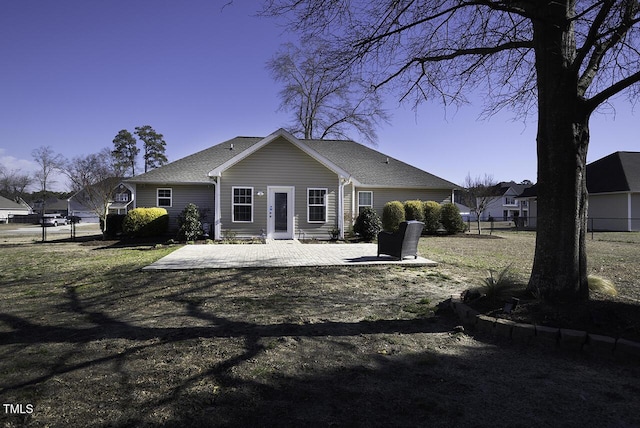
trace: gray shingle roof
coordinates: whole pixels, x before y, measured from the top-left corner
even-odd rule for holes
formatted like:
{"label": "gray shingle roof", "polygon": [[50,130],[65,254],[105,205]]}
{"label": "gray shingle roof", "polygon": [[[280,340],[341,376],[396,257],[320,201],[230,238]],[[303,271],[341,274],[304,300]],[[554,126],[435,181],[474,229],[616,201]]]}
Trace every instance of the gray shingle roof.
{"label": "gray shingle roof", "polygon": [[623,191],[640,192],[640,152],[624,152],[618,151],[587,165],[587,188],[590,193],[602,193]]}
{"label": "gray shingle roof", "polygon": [[0,209],[17,210],[26,210],[28,209],[24,206],[18,203],[4,197],[0,196]]}
{"label": "gray shingle roof", "polygon": [[[179,183],[190,184],[211,183],[208,173],[258,142],[263,138],[257,137],[237,137],[193,154],[127,180],[125,182],[138,183]],[[233,150],[230,149],[233,143]]]}
{"label": "gray shingle roof", "polygon": [[323,140],[304,140],[303,142],[323,156],[350,173],[357,180],[363,185],[374,187],[408,187],[442,189],[450,189],[459,187],[453,183],[358,143],[351,141]]}
{"label": "gray shingle roof", "polygon": [[[459,187],[453,183],[431,174],[355,142],[339,140],[299,140],[304,144],[337,166],[350,173],[354,179],[363,185],[373,187],[407,187],[441,189],[450,189]],[[125,181],[133,183],[211,183],[208,173],[262,140],[262,137],[237,137]],[[233,150],[229,149],[233,144]]]}

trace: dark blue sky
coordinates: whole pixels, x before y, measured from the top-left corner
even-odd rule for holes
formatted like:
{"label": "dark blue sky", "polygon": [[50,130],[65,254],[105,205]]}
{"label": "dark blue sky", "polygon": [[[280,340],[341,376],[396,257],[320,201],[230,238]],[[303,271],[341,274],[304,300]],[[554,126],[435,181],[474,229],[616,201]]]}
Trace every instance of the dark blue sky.
{"label": "dark blue sky", "polygon": [[[278,88],[265,68],[265,63],[285,41],[296,41],[296,35],[281,26],[283,22],[255,16],[260,2],[237,0],[224,7],[224,1],[198,0],[120,0],[98,1],[76,0],[21,0],[0,2],[0,163],[11,169],[34,170],[31,150],[46,144],[68,158],[110,147],[118,131],[148,124],[164,135],[169,159],[174,160],[238,135],[266,136],[289,122],[289,117],[279,111]],[[392,115],[392,122],[380,130],[379,150],[456,183],[461,183],[466,175],[492,174],[496,180],[536,180],[535,153],[535,123],[510,122],[510,113],[504,112],[486,121],[478,121],[480,104],[445,112],[439,104],[423,104],[416,113],[408,106],[399,106],[394,97],[388,96],[387,107]],[[599,115],[592,120],[592,142],[589,159],[593,160],[617,150],[640,150],[631,107],[621,100],[616,102],[617,116]]]}

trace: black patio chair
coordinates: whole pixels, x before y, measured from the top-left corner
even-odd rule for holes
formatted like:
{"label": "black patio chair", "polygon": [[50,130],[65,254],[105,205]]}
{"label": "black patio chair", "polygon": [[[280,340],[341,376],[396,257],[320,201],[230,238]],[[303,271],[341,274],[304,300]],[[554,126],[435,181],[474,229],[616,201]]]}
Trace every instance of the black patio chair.
{"label": "black patio chair", "polygon": [[408,256],[414,256],[417,260],[417,246],[424,226],[423,222],[413,220],[400,223],[399,228],[397,232],[387,232],[383,231],[378,234],[378,258],[382,254],[391,256],[401,260]]}

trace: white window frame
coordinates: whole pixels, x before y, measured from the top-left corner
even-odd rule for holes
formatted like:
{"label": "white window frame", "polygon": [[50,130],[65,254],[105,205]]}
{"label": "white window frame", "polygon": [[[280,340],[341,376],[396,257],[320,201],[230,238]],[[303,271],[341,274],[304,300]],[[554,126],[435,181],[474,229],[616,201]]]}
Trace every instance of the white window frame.
{"label": "white window frame", "polygon": [[505,196],[504,205],[507,206],[516,206],[518,205],[516,200],[515,197],[516,196]]}
{"label": "white window frame", "polygon": [[[232,223],[253,223],[254,219],[254,188],[247,186],[232,186],[231,199],[231,215]],[[249,206],[251,209],[251,218],[249,221],[245,220],[235,220],[235,206]],[[235,203],[235,190],[250,190],[251,203]]]}
{"label": "white window frame", "polygon": [[[373,209],[373,191],[358,191],[357,194],[357,202],[358,200],[357,209],[357,215],[359,215],[361,211],[360,208],[363,207],[369,207]],[[369,205],[361,205],[360,202],[360,194],[362,193],[369,193],[371,196],[371,204]]]}
{"label": "white window frame", "polygon": [[[318,188],[314,187],[312,188],[307,188],[306,198],[307,212],[307,223],[314,224],[322,224],[327,222],[328,218],[328,188]],[[321,220],[310,220],[310,207],[314,207],[323,206],[324,208],[324,220],[320,221]],[[309,195],[311,191],[324,191],[323,204],[311,204],[309,200]]]}
{"label": "white window frame", "polygon": [[[168,208],[172,207],[173,195],[172,188],[157,188],[156,195],[157,199],[156,202],[156,206],[162,208]],[[160,202],[161,198],[163,201],[164,199],[168,199],[169,203],[169,205],[161,205]],[[169,196],[160,196],[160,191],[169,191]]]}
{"label": "white window frame", "polygon": [[126,192],[118,192],[120,193],[116,193],[115,202],[129,202],[129,194]]}

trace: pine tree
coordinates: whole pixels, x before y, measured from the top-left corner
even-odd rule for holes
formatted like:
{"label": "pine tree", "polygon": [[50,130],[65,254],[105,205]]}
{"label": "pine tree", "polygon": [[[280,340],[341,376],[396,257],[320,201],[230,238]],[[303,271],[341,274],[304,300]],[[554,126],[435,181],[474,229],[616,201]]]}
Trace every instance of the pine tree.
{"label": "pine tree", "polygon": [[168,160],[165,154],[166,146],[163,135],[158,133],[149,125],[135,128],[135,133],[143,143],[144,157],[144,171],[148,173],[148,170],[167,164]]}
{"label": "pine tree", "polygon": [[114,150],[111,152],[116,162],[117,167],[126,173],[130,168],[131,172],[131,176],[135,176],[135,170],[136,160],[140,150],[137,146],[136,140],[130,132],[124,129],[123,128],[116,136],[113,141],[114,146]]}

